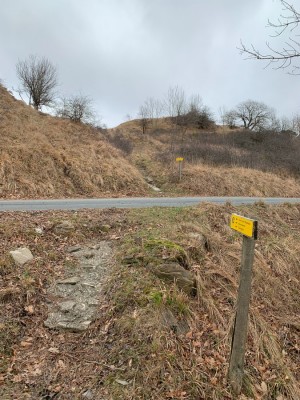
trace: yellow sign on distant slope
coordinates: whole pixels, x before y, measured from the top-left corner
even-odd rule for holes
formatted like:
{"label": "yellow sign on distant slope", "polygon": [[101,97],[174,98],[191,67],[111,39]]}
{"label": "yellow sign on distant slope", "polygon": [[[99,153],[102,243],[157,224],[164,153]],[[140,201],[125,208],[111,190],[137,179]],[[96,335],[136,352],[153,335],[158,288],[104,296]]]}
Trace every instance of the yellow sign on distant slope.
{"label": "yellow sign on distant slope", "polygon": [[239,232],[248,237],[253,237],[251,238],[257,239],[257,221],[252,219],[241,216],[236,214],[232,214],[231,216],[230,225],[231,228]]}
{"label": "yellow sign on distant slope", "polygon": [[176,162],[181,162],[185,159],[182,157],[177,157],[176,160]]}

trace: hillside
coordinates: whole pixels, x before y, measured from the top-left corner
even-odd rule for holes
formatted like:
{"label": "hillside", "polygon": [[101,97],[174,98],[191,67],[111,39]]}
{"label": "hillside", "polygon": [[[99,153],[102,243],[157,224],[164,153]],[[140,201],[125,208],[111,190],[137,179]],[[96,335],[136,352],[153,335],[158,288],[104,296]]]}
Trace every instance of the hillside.
{"label": "hillside", "polygon": [[[0,250],[0,298],[2,310],[0,321],[0,398],[6,400],[42,399],[171,400],[295,400],[300,398],[299,317],[300,298],[299,239],[300,205],[267,206],[260,202],[251,206],[242,206],[202,204],[196,207],[134,210],[95,210],[68,212],[1,213]],[[49,328],[43,324],[47,317],[49,304],[62,301],[60,297],[48,291],[55,281],[79,274],[76,250],[84,246],[94,249],[104,241],[114,248],[114,262],[109,269],[109,276],[99,294],[100,300],[95,320],[85,332],[78,332]],[[228,227],[232,212],[258,218],[258,239],[256,243],[243,392],[239,397],[233,395],[227,382],[227,372],[241,258],[242,236]],[[197,296],[192,296],[179,289],[177,285],[154,273],[153,264],[168,271],[171,259],[180,269],[196,277]],[[16,265],[8,253],[21,245],[30,248],[34,258],[22,266]],[[58,232],[58,226],[66,219],[73,230]],[[91,290],[84,281],[79,290]],[[94,261],[90,253],[85,253],[87,262]]]}
{"label": "hillside", "polygon": [[1,135],[0,158],[0,198],[31,198],[38,197],[42,198],[61,197],[95,197],[144,194],[146,189],[146,185],[137,169],[133,166],[122,156],[121,152],[109,144],[103,135],[92,127],[53,117],[37,111],[14,98],[4,87],[0,85],[0,129]]}
{"label": "hillside", "polygon": [[[295,197],[300,196],[300,138],[292,135],[288,132],[279,134],[269,132],[259,133],[237,129],[231,130],[218,126],[210,130],[202,130],[178,126],[171,124],[165,119],[153,120],[144,136],[138,120],[127,122],[110,131],[110,139],[113,144],[121,149],[123,153],[132,164],[137,166],[145,178],[150,177],[154,184],[162,189],[163,193],[167,193],[171,195],[228,196],[264,196]],[[182,179],[179,183],[178,165],[175,157],[184,157],[182,172]]]}
{"label": "hillside", "polygon": [[[258,133],[237,130],[231,130],[217,126],[207,129],[179,126],[164,118],[149,121],[145,135],[142,134],[142,128],[139,120],[133,120],[122,124],[116,128],[103,131],[86,125],[54,117],[37,111],[14,98],[4,87],[0,85],[0,128],[1,136],[0,159],[0,198],[48,198],[81,197],[131,196],[158,195],[153,185],[161,189],[160,196],[192,195],[203,196],[255,196],[300,197],[300,138],[290,134]],[[178,165],[175,161],[176,157],[183,157],[182,178],[179,182]]]}

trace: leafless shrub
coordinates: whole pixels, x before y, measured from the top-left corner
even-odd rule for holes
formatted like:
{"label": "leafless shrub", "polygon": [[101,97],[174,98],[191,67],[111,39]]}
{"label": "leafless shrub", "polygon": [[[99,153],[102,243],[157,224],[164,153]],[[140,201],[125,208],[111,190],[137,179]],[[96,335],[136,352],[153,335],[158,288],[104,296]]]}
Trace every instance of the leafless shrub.
{"label": "leafless shrub", "polygon": [[244,130],[224,134],[216,132],[200,131],[185,136],[183,141],[173,141],[167,149],[159,154],[158,158],[167,162],[172,160],[179,154],[187,161],[193,163],[203,163],[216,166],[235,166],[260,170],[267,172],[276,172],[292,174],[299,177],[300,171],[300,161],[299,157],[300,147],[300,138],[297,137],[290,131],[280,133],[243,131]]}
{"label": "leafless shrub", "polygon": [[94,125],[96,120],[96,113],[93,108],[92,101],[88,96],[82,95],[76,95],[69,98],[63,97],[57,107],[56,111],[56,115],[63,118],[67,118],[77,123],[82,122],[88,124]]}

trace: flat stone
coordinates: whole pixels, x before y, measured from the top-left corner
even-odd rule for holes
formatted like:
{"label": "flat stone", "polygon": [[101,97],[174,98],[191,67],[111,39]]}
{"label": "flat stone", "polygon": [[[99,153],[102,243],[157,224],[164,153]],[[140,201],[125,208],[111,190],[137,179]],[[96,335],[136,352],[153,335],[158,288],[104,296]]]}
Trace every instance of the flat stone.
{"label": "flat stone", "polygon": [[65,234],[70,232],[74,230],[75,228],[73,224],[69,221],[65,220],[57,224],[54,228],[55,233]]}
{"label": "flat stone", "polygon": [[57,327],[68,330],[75,331],[82,331],[87,329],[91,323],[93,321],[89,320],[88,321],[78,322],[63,321],[59,321],[55,327]]}
{"label": "flat stone", "polygon": [[74,253],[77,252],[81,250],[81,246],[77,245],[73,245],[75,246],[71,246],[66,250],[70,253]]}
{"label": "flat stone", "polygon": [[176,317],[175,316],[172,312],[171,310],[166,309],[162,311],[161,317],[162,321],[162,324],[172,330],[175,334],[180,335],[185,335],[190,329],[188,323],[186,319],[180,319]]}
{"label": "flat stone", "polygon": [[15,250],[9,252],[13,259],[16,265],[22,266],[23,265],[27,262],[33,259],[33,256],[31,252],[28,248],[24,247],[23,248],[19,248]]}
{"label": "flat stone", "polygon": [[149,176],[146,176],[145,180],[147,180],[145,181],[151,184],[154,182],[153,178]]}
{"label": "flat stone", "polygon": [[75,301],[69,300],[70,301],[66,301],[59,303],[59,307],[62,312],[70,312],[75,307],[76,303]]}
{"label": "flat stone", "polygon": [[73,285],[77,284],[81,280],[80,278],[75,276],[76,277],[73,277],[67,278],[63,280],[57,281],[57,284],[66,284]]}
{"label": "flat stone", "polygon": [[94,397],[93,393],[90,389],[86,391],[82,394],[82,397],[85,399],[91,400],[95,398]]}
{"label": "flat stone", "polygon": [[165,263],[158,265],[153,265],[149,264],[148,267],[154,274],[165,282],[174,283],[182,290],[189,295],[195,296],[197,291],[197,286],[195,276],[191,272],[186,270],[180,265],[174,262],[168,262],[170,263]]}
{"label": "flat stone", "polygon": [[201,233],[196,233],[192,232],[188,234],[190,238],[194,239],[199,245],[203,250],[208,251],[210,250],[210,245],[208,240],[206,236]]}
{"label": "flat stone", "polygon": [[156,186],[149,183],[148,182],[148,186],[153,190],[156,192],[161,192],[161,189],[157,187]]}

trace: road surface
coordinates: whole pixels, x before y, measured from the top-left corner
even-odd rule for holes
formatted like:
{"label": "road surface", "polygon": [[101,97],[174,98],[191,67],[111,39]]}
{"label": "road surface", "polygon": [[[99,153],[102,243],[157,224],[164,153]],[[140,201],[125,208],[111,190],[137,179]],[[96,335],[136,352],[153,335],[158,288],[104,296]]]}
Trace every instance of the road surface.
{"label": "road surface", "polygon": [[28,211],[51,210],[68,210],[91,209],[114,208],[135,208],[158,207],[179,207],[192,206],[204,202],[222,204],[229,202],[234,205],[248,204],[252,204],[259,201],[263,201],[267,204],[300,203],[300,198],[270,198],[248,197],[173,197],[164,197],[160,198],[113,198],[91,199],[68,199],[46,200],[0,200],[0,211]]}

